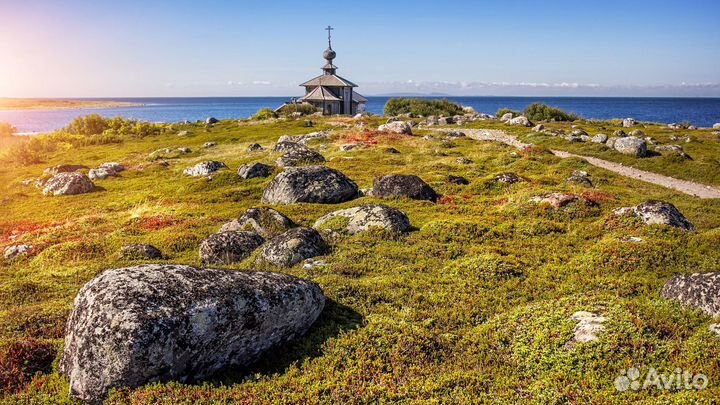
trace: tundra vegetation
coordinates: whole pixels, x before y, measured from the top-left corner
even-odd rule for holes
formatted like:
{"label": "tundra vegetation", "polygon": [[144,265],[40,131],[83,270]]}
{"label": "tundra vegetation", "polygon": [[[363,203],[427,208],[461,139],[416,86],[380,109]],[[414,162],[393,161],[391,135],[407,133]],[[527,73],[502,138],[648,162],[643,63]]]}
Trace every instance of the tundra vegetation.
{"label": "tundra vegetation", "polygon": [[387,116],[394,116],[404,114],[409,114],[416,117],[439,116],[452,116],[464,113],[461,106],[448,100],[426,99],[402,98],[391,98],[386,104],[384,108],[384,114]]}
{"label": "tundra vegetation", "polygon": [[[227,370],[197,384],[154,383],[135,389],[117,389],[110,394],[107,404],[261,403],[265,404],[462,403],[606,404],[663,403],[713,403],[720,393],[720,336],[708,330],[713,318],[660,297],[661,286],[674,275],[720,269],[720,200],[703,200],[596,168],[577,158],[560,159],[547,151],[551,148],[597,157],[711,185],[720,186],[720,140],[711,130],[670,129],[663,125],[644,124],[644,133],[664,144],[689,133],[691,141],[682,145],[692,160],[659,154],[641,159],[622,155],[605,146],[589,142],[577,143],[492,120],[468,122],[455,128],[501,129],[537,146],[521,151],[505,145],[459,137],[449,142],[433,128],[414,127],[412,136],[375,131],[387,118],[369,116],[355,120],[345,117],[313,117],[314,128],[307,128],[303,119],[280,119],[267,122],[223,120],[215,124],[155,124],[87,117],[58,132],[36,137],[0,151],[0,248],[20,244],[33,245],[31,254],[0,263],[0,390],[5,404],[72,404],[67,379],[56,372],[66,319],[79,288],[104,270],[146,263],[201,264],[197,249],[205,238],[259,202],[270,177],[242,179],[235,172],[240,165],[258,162],[273,165],[279,154],[271,149],[280,136],[328,131],[328,139],[311,139],[306,146],[322,152],[327,166],[345,174],[363,190],[372,187],[374,179],[389,174],[418,175],[440,195],[437,203],[401,198],[382,199],[368,195],[340,204],[296,204],[272,206],[301,226],[312,227],[318,218],[340,209],[378,202],[400,210],[408,216],[412,229],[402,235],[375,230],[329,237],[330,250],[318,265],[283,268],[255,264],[256,252],[238,264],[212,266],[238,270],[261,269],[286,273],[319,283],[329,302],[309,333],[271,352],[249,369]],[[83,195],[47,197],[23,180],[42,178],[44,169],[64,163],[96,167],[105,162],[121,162],[127,170],[96,183],[97,190]],[[706,375],[710,383],[706,390],[646,390],[618,392],[612,384],[622,371],[634,366],[652,367],[669,375],[677,368]],[[636,218],[615,216],[611,210],[648,200],[670,201],[695,225],[696,231],[643,223]],[[456,110],[446,102],[392,101],[386,110],[391,114],[450,115]],[[593,312],[607,319],[597,341],[573,341],[577,311]],[[122,245],[149,244],[161,249],[164,259],[133,260],[120,252]],[[559,209],[529,201],[532,197],[554,192],[571,193],[584,198]],[[182,170],[208,160],[224,162],[229,168],[214,172],[211,178],[185,176]],[[590,135],[620,130],[621,122],[574,121]],[[576,170],[589,173],[593,187],[565,182]],[[190,149],[161,160],[147,159],[153,151]],[[493,180],[502,173],[515,173],[523,180],[511,185]],[[571,132],[570,122],[545,122],[547,129]],[[468,186],[447,181],[450,175],[467,178]],[[364,146],[343,152],[339,146],[359,142]],[[246,151],[255,142],[265,149]]]}

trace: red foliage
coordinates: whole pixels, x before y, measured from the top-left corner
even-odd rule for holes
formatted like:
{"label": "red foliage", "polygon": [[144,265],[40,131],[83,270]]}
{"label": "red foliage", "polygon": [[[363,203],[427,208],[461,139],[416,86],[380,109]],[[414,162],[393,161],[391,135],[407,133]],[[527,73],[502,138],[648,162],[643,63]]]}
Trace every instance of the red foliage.
{"label": "red foliage", "polygon": [[438,201],[439,204],[452,205],[455,203],[455,198],[452,196],[443,196],[439,198]]}
{"label": "red foliage", "polygon": [[0,243],[9,242],[14,240],[18,237],[24,234],[29,233],[35,232],[48,227],[48,225],[41,224],[29,222],[20,222],[22,223],[6,224],[0,225]]}
{"label": "red foliage", "polygon": [[29,382],[34,374],[38,372],[47,373],[51,372],[51,366],[56,354],[57,349],[53,344],[35,339],[26,339],[9,342],[0,347],[0,393],[7,393],[18,392],[23,386]]}
{"label": "red foliage", "polygon": [[404,136],[396,134],[391,134],[373,130],[365,129],[363,130],[351,130],[341,133],[338,138],[347,143],[363,143],[369,145],[376,145],[380,142],[388,142],[401,139]]}
{"label": "red foliage", "polygon": [[179,222],[178,220],[170,216],[164,215],[149,217],[140,219],[139,224],[140,227],[145,230],[157,230],[165,228],[173,225]]}
{"label": "red foliage", "polygon": [[589,191],[581,194],[582,197],[587,200],[596,204],[604,203],[604,202],[616,200],[616,198],[614,195],[606,193],[599,191]]}

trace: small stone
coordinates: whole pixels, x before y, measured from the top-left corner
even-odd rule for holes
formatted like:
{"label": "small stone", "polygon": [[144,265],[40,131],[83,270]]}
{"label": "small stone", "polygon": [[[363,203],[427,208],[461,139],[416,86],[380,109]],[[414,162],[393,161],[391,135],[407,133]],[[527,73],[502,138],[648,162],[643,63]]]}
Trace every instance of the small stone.
{"label": "small stone", "polygon": [[141,259],[162,259],[163,257],[162,252],[154,246],[147,244],[133,244],[129,245],[121,246],[120,256],[124,259],[128,260]]}
{"label": "small stone", "polygon": [[5,248],[4,253],[4,258],[7,262],[16,258],[28,256],[33,250],[33,245],[21,244],[19,245],[9,246]]}
{"label": "small stone", "polygon": [[532,128],[532,131],[537,132],[542,132],[545,128],[543,124],[537,124],[536,126]]}
{"label": "small stone", "polygon": [[100,165],[99,168],[114,171],[116,174],[125,170],[125,167],[121,164],[117,162],[105,162]]}
{"label": "small stone", "polygon": [[566,183],[571,184],[580,185],[586,187],[592,187],[593,185],[589,175],[586,171],[575,170],[572,174],[566,181]]}
{"label": "small stone", "polygon": [[385,153],[392,154],[400,154],[400,151],[395,148],[391,147],[386,147],[388,148],[384,148],[383,152]]}
{"label": "small stone", "polygon": [[607,142],[609,138],[608,135],[604,134],[598,134],[591,138],[591,142],[601,144],[603,144]]}
{"label": "small stone", "polygon": [[625,118],[622,123],[622,126],[625,128],[629,128],[634,126],[638,123],[637,122],[635,119],[631,118]]}
{"label": "small stone", "polygon": [[573,320],[577,320],[578,322],[574,329],[574,334],[573,341],[581,343],[591,342],[599,340],[598,335],[605,331],[605,326],[602,324],[606,321],[605,317],[586,311],[579,311],[574,313],[571,317]]}
{"label": "small stone", "polygon": [[212,117],[207,117],[205,121],[206,124],[211,125],[216,123],[219,121],[216,118]]}
{"label": "small stone", "polygon": [[253,143],[249,145],[247,149],[247,152],[251,152],[260,151],[264,150],[264,149],[260,144],[256,143]]}
{"label": "small stone", "polygon": [[627,136],[627,134],[622,130],[617,130],[613,132],[613,136],[615,137],[622,138]]}
{"label": "small stone", "polygon": [[207,142],[202,146],[205,148],[211,148],[216,146],[218,144],[215,142]]}
{"label": "small stone", "polygon": [[461,176],[459,176],[449,175],[447,178],[448,182],[452,184],[461,185],[468,185],[470,182],[465,178]]}
{"label": "small stone", "polygon": [[587,205],[593,205],[590,201],[578,196],[573,194],[568,194],[555,192],[539,196],[531,197],[530,202],[541,204],[546,204],[550,206],[555,209],[559,209],[564,207],[574,202],[578,202],[579,201],[584,203]]}
{"label": "small stone", "polygon": [[223,169],[228,167],[224,163],[217,161],[204,161],[192,167],[188,168],[184,170],[184,174],[195,177],[207,176],[219,170]]}
{"label": "small stone", "polygon": [[115,171],[104,168],[99,168],[95,169],[90,169],[88,173],[88,177],[92,180],[100,180],[105,179],[112,176],[116,176],[117,174]]}
{"label": "small stone", "polygon": [[407,122],[403,121],[393,121],[378,127],[378,131],[384,132],[388,132],[397,134],[412,135],[412,129],[411,125]]}
{"label": "small stone", "polygon": [[493,180],[494,183],[499,183],[508,184],[508,185],[517,183],[522,181],[523,180],[519,176],[514,173],[503,173],[496,175]]}
{"label": "small stone", "polygon": [[467,158],[463,157],[458,157],[455,161],[459,164],[465,165],[474,163],[473,162],[473,161]]}

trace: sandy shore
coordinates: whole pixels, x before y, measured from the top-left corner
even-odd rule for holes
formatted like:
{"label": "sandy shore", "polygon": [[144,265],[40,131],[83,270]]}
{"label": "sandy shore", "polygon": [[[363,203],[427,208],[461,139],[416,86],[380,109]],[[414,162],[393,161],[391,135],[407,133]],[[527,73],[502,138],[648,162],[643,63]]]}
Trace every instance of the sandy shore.
{"label": "sandy shore", "polygon": [[52,99],[36,99],[14,98],[0,98],[0,110],[56,110],[79,109],[113,108],[141,106],[141,104],[126,102],[95,100],[74,100]]}

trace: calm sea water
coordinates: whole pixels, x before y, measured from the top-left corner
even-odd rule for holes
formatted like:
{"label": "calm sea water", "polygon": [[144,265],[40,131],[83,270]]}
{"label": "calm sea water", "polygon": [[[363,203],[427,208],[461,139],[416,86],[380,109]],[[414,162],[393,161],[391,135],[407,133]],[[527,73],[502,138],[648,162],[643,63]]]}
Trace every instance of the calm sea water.
{"label": "calm sea water", "polygon": [[[262,107],[276,108],[289,98],[283,97],[212,97],[210,98],[115,98],[101,100],[125,101],[143,105],[138,107],[68,110],[36,111],[0,111],[0,121],[9,122],[17,128],[19,132],[45,132],[64,127],[75,117],[95,113],[108,117],[119,116],[153,122],[175,122],[187,120],[191,121],[203,119],[213,116],[219,119],[247,118]],[[466,106],[472,106],[477,112],[492,113],[503,107],[519,110],[534,102],[542,102],[580,115],[586,118],[606,119],[632,117],[638,120],[665,123],[688,121],[699,127],[709,127],[720,121],[720,98],[618,98],[596,97],[442,97]],[[368,97],[367,110],[374,113],[382,113],[383,108],[389,97]]]}

